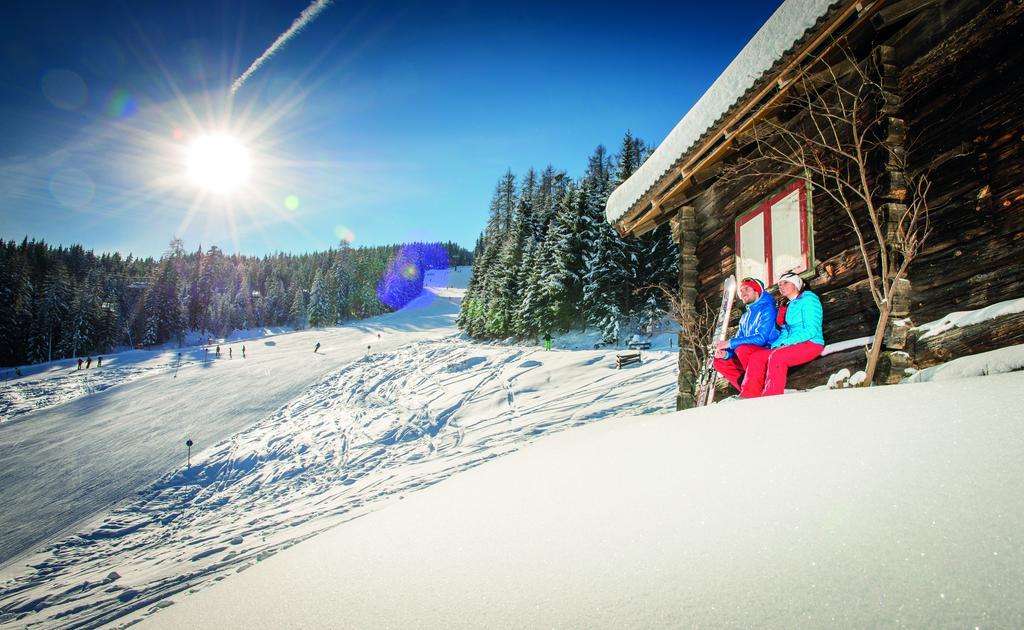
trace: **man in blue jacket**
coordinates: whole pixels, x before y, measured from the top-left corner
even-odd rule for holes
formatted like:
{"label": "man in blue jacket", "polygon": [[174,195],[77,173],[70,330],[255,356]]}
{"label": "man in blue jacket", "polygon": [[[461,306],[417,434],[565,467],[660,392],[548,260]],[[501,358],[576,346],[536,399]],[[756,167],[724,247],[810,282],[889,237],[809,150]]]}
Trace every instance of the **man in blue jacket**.
{"label": "man in blue jacket", "polygon": [[738,295],[747,307],[745,313],[741,316],[737,333],[732,339],[717,341],[715,345],[716,352],[713,364],[716,371],[728,380],[739,391],[744,374],[747,370],[749,357],[757,350],[768,347],[777,335],[776,326],[777,311],[774,299],[765,289],[763,282],[754,278],[744,278],[738,288]]}
{"label": "man in blue jacket", "polygon": [[823,309],[817,294],[803,288],[803,281],[797,273],[787,272],[781,276],[778,286],[781,294],[788,302],[779,310],[777,321],[781,331],[768,348],[758,348],[748,359],[748,369],[740,394],[743,399],[783,394],[789,368],[806,363],[818,357],[824,351],[823,326]]}

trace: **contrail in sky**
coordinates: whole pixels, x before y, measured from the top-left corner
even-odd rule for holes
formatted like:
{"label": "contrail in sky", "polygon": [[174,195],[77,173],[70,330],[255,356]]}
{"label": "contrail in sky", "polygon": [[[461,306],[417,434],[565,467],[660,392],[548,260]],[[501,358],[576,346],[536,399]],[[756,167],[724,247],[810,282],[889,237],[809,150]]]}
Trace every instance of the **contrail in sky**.
{"label": "contrail in sky", "polygon": [[293,37],[312,21],[330,4],[332,0],[314,0],[294,21],[289,28],[276,39],[267,50],[250,65],[241,76],[236,79],[230,88],[233,95],[249,77]]}

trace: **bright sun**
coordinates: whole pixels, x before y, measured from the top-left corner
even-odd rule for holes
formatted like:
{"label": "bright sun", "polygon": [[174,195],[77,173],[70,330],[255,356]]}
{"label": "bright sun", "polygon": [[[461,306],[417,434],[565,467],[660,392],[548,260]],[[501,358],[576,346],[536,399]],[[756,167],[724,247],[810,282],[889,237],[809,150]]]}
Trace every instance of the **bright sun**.
{"label": "bright sun", "polygon": [[186,163],[188,174],[197,185],[212,192],[225,194],[235,191],[246,181],[250,170],[249,151],[238,139],[228,135],[218,133],[198,137],[188,148],[186,154]]}

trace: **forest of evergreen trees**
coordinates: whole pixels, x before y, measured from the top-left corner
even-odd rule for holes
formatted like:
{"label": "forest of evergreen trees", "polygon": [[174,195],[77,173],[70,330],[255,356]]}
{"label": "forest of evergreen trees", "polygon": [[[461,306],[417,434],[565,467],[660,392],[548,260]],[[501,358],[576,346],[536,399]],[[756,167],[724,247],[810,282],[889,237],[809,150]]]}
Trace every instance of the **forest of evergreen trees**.
{"label": "forest of evergreen trees", "polygon": [[177,238],[160,259],[124,257],[117,253],[96,255],[80,246],[58,247],[28,240],[0,242],[0,365],[9,366],[108,352],[120,346],[147,346],[180,340],[191,330],[222,336],[234,329],[273,325],[320,326],[377,315],[398,309],[421,292],[424,270],[472,263],[472,253],[453,243],[399,245],[351,248],[343,241],[337,249],[301,255],[282,254],[260,257],[225,255],[218,247],[188,252]]}
{"label": "forest of evergreen trees", "polygon": [[651,150],[627,131],[618,154],[611,157],[603,146],[598,146],[589,159],[585,174],[576,182],[550,166],[539,174],[531,169],[519,180],[509,171],[500,179],[491,202],[489,221],[475,248],[476,261],[457,324],[474,338],[535,337],[572,328],[597,328],[606,342],[618,339],[622,322],[632,318],[641,323],[659,318],[659,292],[640,288],[660,283],[675,285],[678,272],[678,252],[667,225],[638,238],[622,239],[605,219],[604,211],[608,195],[637,169]]}

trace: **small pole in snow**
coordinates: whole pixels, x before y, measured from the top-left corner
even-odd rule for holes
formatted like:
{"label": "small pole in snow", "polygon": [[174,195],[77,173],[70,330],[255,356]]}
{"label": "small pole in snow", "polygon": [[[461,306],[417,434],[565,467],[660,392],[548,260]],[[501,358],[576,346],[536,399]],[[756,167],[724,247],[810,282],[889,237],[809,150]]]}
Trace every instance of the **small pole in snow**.
{"label": "small pole in snow", "polygon": [[191,439],[187,439],[186,443],[187,449],[187,467],[191,468],[190,467],[190,454],[191,446],[193,445],[193,441]]}

